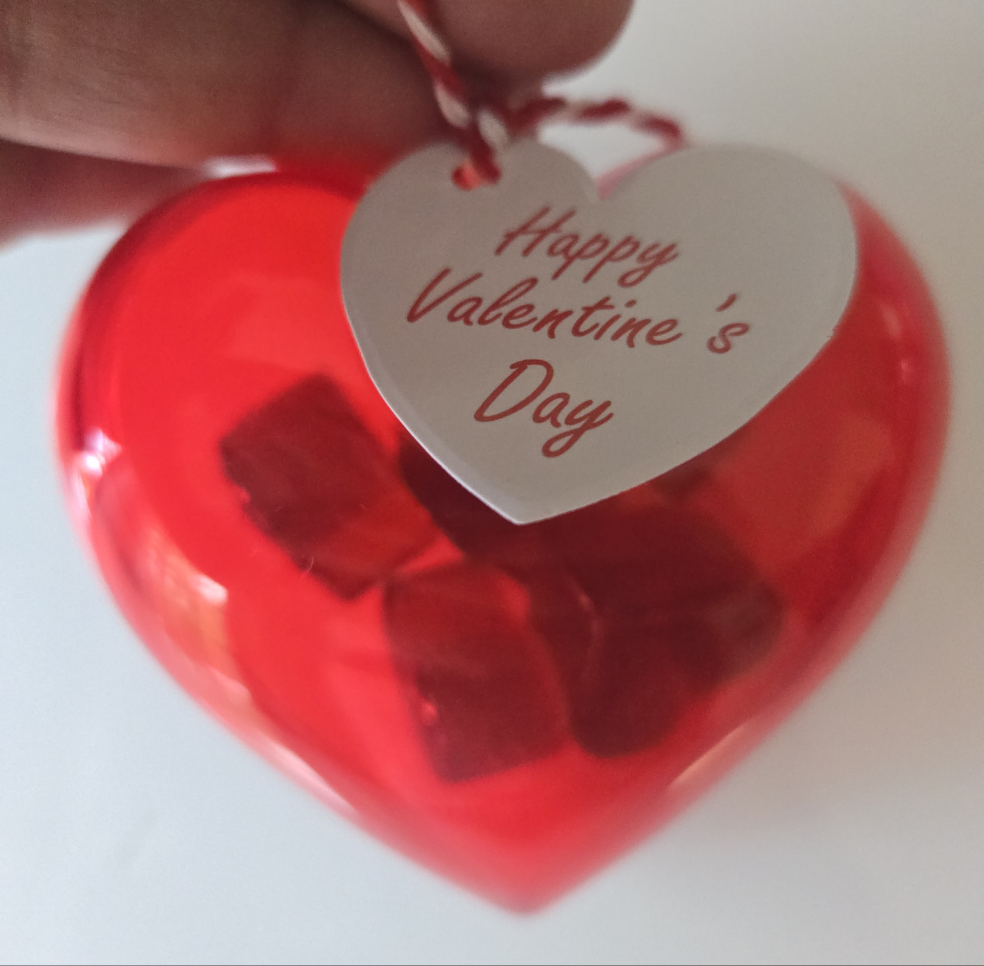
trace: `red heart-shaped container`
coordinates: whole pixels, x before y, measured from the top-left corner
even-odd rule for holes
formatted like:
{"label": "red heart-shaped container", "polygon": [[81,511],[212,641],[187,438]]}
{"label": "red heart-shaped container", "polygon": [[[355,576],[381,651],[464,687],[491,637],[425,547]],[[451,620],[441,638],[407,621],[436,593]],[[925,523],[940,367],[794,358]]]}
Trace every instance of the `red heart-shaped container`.
{"label": "red heart-shaped container", "polygon": [[402,852],[510,908],[535,908],[575,884],[667,819],[745,753],[807,693],[858,638],[907,558],[930,497],[941,453],[947,409],[946,367],[938,323],[920,274],[891,232],[859,199],[850,198],[860,247],[857,289],[834,337],[818,358],[754,419],[715,448],[658,479],[585,509],[523,528],[506,522],[460,487],[409,436],[376,392],[354,344],[339,295],[340,242],[355,202],[326,182],[274,173],[205,184],[145,217],[118,243],[93,279],[67,336],[58,395],[59,446],[72,512],[92,545],[109,587],[135,629],[179,683],[237,734],[311,790]]}

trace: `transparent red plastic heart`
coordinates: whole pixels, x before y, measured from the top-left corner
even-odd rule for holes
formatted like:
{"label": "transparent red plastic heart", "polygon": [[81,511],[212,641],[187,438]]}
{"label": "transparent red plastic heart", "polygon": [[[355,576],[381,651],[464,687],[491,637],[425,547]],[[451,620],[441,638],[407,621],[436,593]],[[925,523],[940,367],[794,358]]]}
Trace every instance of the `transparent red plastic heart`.
{"label": "transparent red plastic heart", "polygon": [[329,183],[300,175],[273,174],[207,183],[145,217],[111,251],[81,302],[66,341],[58,392],[58,440],[70,506],[117,601],[134,628],[180,684],[249,744],[328,803],[419,862],[510,908],[534,909],[570,888],[660,825],[744,754],[809,692],[855,642],[900,572],[929,502],[942,450],[948,406],[945,356],[933,304],[915,266],[885,224],[857,197],[849,197],[861,247],[856,293],[834,337],[818,358],[761,413],[723,443],[662,477],[585,509],[524,527],[508,523],[460,487],[412,440],[376,392],[363,366],[342,307],[337,270],[341,239],[355,202]]}

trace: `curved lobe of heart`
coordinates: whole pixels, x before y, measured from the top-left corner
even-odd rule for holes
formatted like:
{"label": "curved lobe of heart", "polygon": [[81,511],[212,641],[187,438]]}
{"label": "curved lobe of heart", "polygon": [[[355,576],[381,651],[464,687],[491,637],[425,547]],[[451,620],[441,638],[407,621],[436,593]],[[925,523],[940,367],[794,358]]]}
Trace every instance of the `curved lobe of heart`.
{"label": "curved lobe of heart", "polygon": [[884,224],[856,198],[851,201],[859,242],[859,277],[851,307],[823,353],[755,418],[721,444],[661,477],[589,507],[529,526],[512,525],[463,489],[416,444],[380,398],[364,368],[342,310],[336,265],[352,203],[326,185],[280,174],[204,185],[148,217],[122,239],[91,284],[68,335],[59,388],[59,443],[71,506],[120,605],[137,631],[178,681],[230,728],[317,794],[405,853],[506,906],[533,909],[576,884],[668,818],[753,745],[816,684],[857,638],[903,564],[929,500],[941,452],[946,415],[946,368],[934,310],[916,269]]}

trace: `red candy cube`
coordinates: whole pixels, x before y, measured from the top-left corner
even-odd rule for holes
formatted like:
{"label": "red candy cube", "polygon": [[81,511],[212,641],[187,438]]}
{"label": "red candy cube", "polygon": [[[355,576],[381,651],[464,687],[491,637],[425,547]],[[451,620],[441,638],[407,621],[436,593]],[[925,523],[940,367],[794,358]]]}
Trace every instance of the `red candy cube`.
{"label": "red candy cube", "polygon": [[543,643],[527,624],[528,597],[520,585],[492,567],[461,563],[427,570],[393,581],[385,593],[385,618],[395,664],[433,767],[445,780],[456,781],[479,777],[539,759],[555,750],[563,742],[566,732],[561,699],[555,673]]}
{"label": "red candy cube", "polygon": [[397,477],[379,442],[367,431],[335,385],[325,377],[315,375],[304,380],[240,421],[220,442],[224,473],[246,493],[245,512],[264,532],[285,549],[297,566],[315,576],[343,598],[354,598],[389,575],[395,567],[424,548],[435,535],[427,516]]}
{"label": "red candy cube", "polygon": [[543,541],[544,531],[541,525],[519,526],[504,518],[460,484],[448,473],[414,440],[408,437],[400,448],[399,463],[403,477],[414,496],[429,512],[433,520],[450,540],[467,555],[499,567],[514,575],[528,572],[554,559]]}
{"label": "red candy cube", "polygon": [[781,628],[782,605],[745,556],[714,526],[687,510],[664,503],[653,486],[645,485],[615,499],[540,523],[520,527],[502,518],[462,487],[411,439],[401,448],[400,465],[407,483],[441,529],[464,553],[499,566],[522,584],[530,596],[530,626],[546,643],[562,683],[572,735],[587,751],[605,757],[633,753],[658,742],[672,730],[689,695],[709,690],[752,666],[766,654]]}
{"label": "red candy cube", "polygon": [[617,627],[635,639],[659,639],[697,688],[713,687],[752,665],[765,654],[781,630],[783,604],[748,559],[716,526],[679,507],[636,506],[613,500],[550,521],[561,561],[596,607],[609,635]]}
{"label": "red candy cube", "polygon": [[776,639],[782,624],[782,602],[743,554],[716,527],[682,508],[654,505],[632,490],[626,496],[546,522],[559,565],[571,579],[541,579],[534,595],[534,624],[550,643],[565,682],[574,736],[586,750],[603,757],[633,753],[658,742],[672,730],[688,699],[726,682],[764,657]]}

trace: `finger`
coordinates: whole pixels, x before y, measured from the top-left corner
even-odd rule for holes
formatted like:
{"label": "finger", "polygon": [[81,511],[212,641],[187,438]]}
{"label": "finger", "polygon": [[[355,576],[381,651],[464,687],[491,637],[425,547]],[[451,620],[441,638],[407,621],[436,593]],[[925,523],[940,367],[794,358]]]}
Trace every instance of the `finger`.
{"label": "finger", "polygon": [[[456,0],[441,0],[436,9],[439,29],[449,42],[460,65],[513,81],[539,78],[551,73],[571,70],[598,56],[615,38],[628,16],[632,0]],[[346,0],[349,4],[402,36],[409,35],[395,0]]]}
{"label": "finger", "polygon": [[50,148],[147,163],[188,166],[219,155],[265,154],[358,156],[377,164],[443,130],[423,71],[409,45],[343,5],[317,0],[200,0],[189,4],[166,0],[57,0],[4,0],[0,5],[0,136]]}
{"label": "finger", "polygon": [[[0,136],[54,149],[154,164],[189,167],[216,155],[271,154],[293,158],[342,159],[371,171],[443,130],[425,73],[407,43],[344,5],[318,0],[198,0],[194,4],[157,0],[58,0],[4,0],[0,7]],[[505,75],[567,64],[611,35],[610,27],[579,45],[570,40],[562,21],[584,16],[593,30],[599,17],[581,9],[624,5],[617,0],[542,0],[520,4],[473,0],[443,6],[453,38],[478,62]],[[552,26],[569,39],[555,44],[544,40],[540,59],[530,35],[556,14],[559,2],[576,11]],[[374,15],[392,21],[392,11],[381,6]]]}
{"label": "finger", "polygon": [[164,198],[200,179],[200,175],[191,170],[142,165],[74,155],[0,140],[0,244],[26,232],[62,229],[94,222],[131,219]]}

